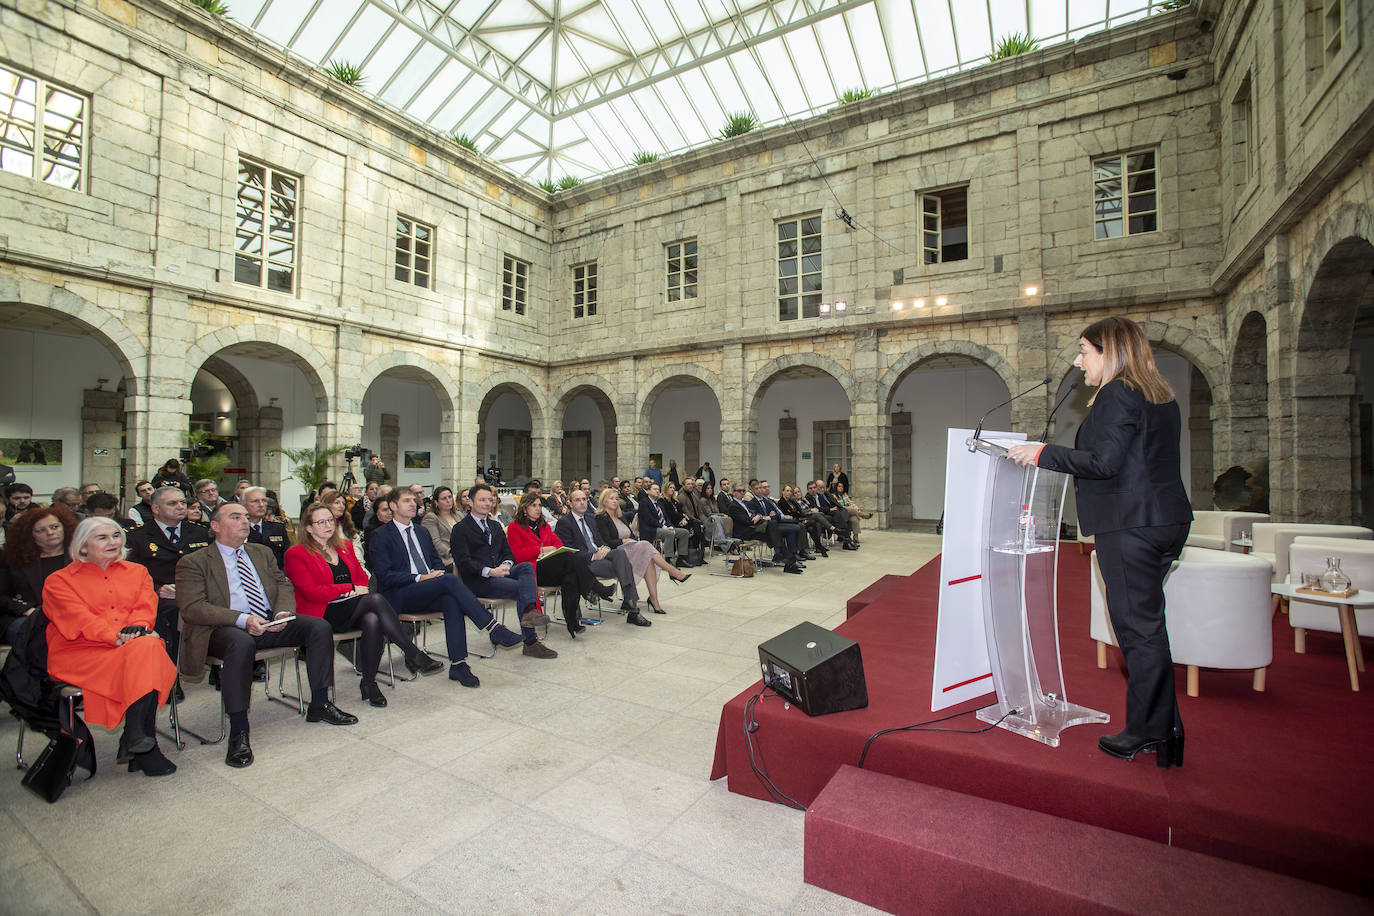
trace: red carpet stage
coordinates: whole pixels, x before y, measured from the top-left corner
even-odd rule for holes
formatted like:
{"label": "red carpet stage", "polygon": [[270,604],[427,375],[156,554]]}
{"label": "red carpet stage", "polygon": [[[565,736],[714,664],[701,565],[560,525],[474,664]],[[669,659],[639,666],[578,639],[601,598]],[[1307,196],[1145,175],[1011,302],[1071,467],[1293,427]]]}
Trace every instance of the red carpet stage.
{"label": "red carpet stage", "polygon": [[[1159,771],[1150,755],[1126,764],[1097,750],[1097,737],[1123,727],[1125,679],[1118,651],[1110,649],[1108,669],[1097,669],[1089,627],[1089,559],[1068,542],[1061,549],[1059,599],[1061,652],[1068,699],[1112,714],[1111,725],[1067,728],[1057,750],[1000,729],[977,735],[925,732],[890,734],[874,743],[865,765],[867,769],[1105,828],[1368,895],[1374,891],[1374,670],[1365,676],[1365,691],[1350,691],[1339,634],[1310,633],[1307,655],[1295,655],[1288,619],[1280,613],[1274,620],[1274,657],[1264,694],[1251,690],[1251,672],[1202,671],[1199,699],[1183,694],[1184,668],[1176,669],[1181,711],[1187,732],[1185,768]],[[774,696],[755,705],[756,739],[769,775],[779,789],[808,806],[843,764],[857,764],[864,740],[874,732],[989,704],[991,697],[936,714],[929,711],[937,607],[938,557],[897,586],[886,588],[836,630],[861,644],[870,703],[866,709],[811,718]],[[768,790],[751,770],[743,729],[744,702],[761,687],[758,683],[723,707],[712,778],[727,777],[730,791],[768,800]],[[973,729],[983,725],[970,714],[946,723],[946,727]]]}

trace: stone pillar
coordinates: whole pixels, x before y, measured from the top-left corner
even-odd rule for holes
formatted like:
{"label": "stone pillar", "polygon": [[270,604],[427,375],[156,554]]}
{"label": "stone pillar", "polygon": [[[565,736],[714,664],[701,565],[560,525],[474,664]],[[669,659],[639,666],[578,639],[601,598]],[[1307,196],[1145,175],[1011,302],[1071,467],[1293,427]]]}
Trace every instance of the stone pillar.
{"label": "stone pillar", "polygon": [[617,449],[624,465],[613,471],[608,468],[608,477],[617,475],[632,477],[642,473],[647,464],[650,440],[650,430],[647,424],[634,423],[630,424],[620,423],[617,427]]}
{"label": "stone pillar", "polygon": [[891,501],[887,508],[889,521],[906,521],[912,519],[912,414],[907,411],[892,413],[889,430],[890,455]]}
{"label": "stone pillar", "polygon": [[701,466],[700,451],[700,421],[685,421],[683,433],[684,452],[681,470],[684,476],[689,475],[694,475],[697,468]]}
{"label": "stone pillar", "polygon": [[[850,432],[852,455],[848,472],[855,501],[862,507],[877,506],[884,501],[882,493],[889,475],[885,457],[887,443],[880,439],[880,429],[887,421],[879,416],[883,408],[878,402],[878,377],[882,362],[876,331],[860,330],[855,334],[853,366],[854,389],[847,393],[850,400]],[[824,480],[824,468],[819,477]]]}
{"label": "stone pillar", "polygon": [[1191,448],[1189,494],[1192,507],[1197,510],[1212,510],[1212,487],[1217,473],[1214,468],[1215,443],[1213,437],[1217,427],[1212,418],[1212,393],[1200,371],[1195,367],[1191,369],[1189,427]]}
{"label": "stone pillar", "polygon": [[275,406],[258,408],[256,419],[256,433],[258,450],[249,464],[250,476],[254,484],[280,493],[282,482],[282,466],[280,461],[267,460],[264,456],[281,448],[284,424],[283,409]]}
{"label": "stone pillar", "polygon": [[138,479],[148,479],[169,458],[177,457],[181,448],[185,447],[191,410],[190,389],[197,367],[187,366],[187,341],[195,339],[197,331],[186,318],[186,295],[171,292],[155,285],[149,299],[150,325],[152,329],[146,373],[138,372],[138,378],[125,380],[124,414],[126,431],[125,492],[132,495]]}
{"label": "stone pillar", "polygon": [[743,345],[733,341],[722,346],[722,370],[720,402],[722,431],[720,465],[716,470],[718,480],[722,475],[731,479],[748,479],[756,475],[756,431],[748,427],[748,405],[744,404],[745,373]]}
{"label": "stone pillar", "polygon": [[[779,419],[778,431],[779,465],[779,479],[774,493],[780,493],[783,483],[797,483],[797,421],[794,417],[786,416]],[[808,467],[807,474],[811,473]]]}
{"label": "stone pillar", "polygon": [[124,431],[123,397],[120,392],[88,389],[84,391],[82,414],[83,430],[81,446],[80,483],[92,482],[100,484],[102,489],[114,495],[120,495],[119,480]]}
{"label": "stone pillar", "polygon": [[387,413],[381,413],[379,426],[380,436],[379,451],[383,462],[391,472],[391,481],[393,485],[401,483],[403,468],[400,460],[399,449],[400,423],[398,415]]}

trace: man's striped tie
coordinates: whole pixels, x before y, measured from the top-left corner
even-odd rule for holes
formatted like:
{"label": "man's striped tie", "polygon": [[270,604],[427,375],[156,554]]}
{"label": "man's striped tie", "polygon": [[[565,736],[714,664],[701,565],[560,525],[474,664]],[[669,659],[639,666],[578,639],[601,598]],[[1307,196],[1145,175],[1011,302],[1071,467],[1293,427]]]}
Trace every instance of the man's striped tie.
{"label": "man's striped tie", "polygon": [[240,548],[236,551],[237,565],[241,584],[246,596],[251,612],[265,620],[270,619],[267,602],[257,580],[253,569],[244,551]]}

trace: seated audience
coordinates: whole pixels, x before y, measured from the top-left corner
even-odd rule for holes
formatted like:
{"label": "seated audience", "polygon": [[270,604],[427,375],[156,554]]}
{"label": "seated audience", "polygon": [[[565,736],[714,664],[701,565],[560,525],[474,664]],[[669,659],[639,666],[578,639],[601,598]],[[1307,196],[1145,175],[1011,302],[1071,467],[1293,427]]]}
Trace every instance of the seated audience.
{"label": "seated audience", "polygon": [[733,501],[733,496],[734,484],[728,479],[722,478],[720,482],[720,489],[716,496],[717,510],[718,514],[730,515],[730,507]]}
{"label": "seated audience", "polygon": [[340,726],[356,724],[358,718],[339,709],[328,697],[333,677],[333,630],[325,620],[296,613],[294,589],[267,548],[246,542],[250,527],[247,510],[236,503],[217,505],[211,518],[212,544],[183,558],[176,566],[176,588],[183,630],[179,670],[189,680],[198,681],[204,674],[208,655],[222,660],[220,683],[224,708],[230,721],[226,765],[240,769],[253,763],[248,713],[254,655],[259,650],[294,646],[304,648],[310,694],[306,720]]}
{"label": "seated audience", "polygon": [[859,549],[853,540],[850,516],[849,511],[838,505],[826,491],[823,481],[818,479],[809,483],[807,487],[807,502],[827,516],[833,525],[837,535],[841,539],[844,550],[855,550]]}
{"label": "seated audience", "polygon": [[752,506],[766,513],[769,518],[777,521],[785,540],[792,544],[794,535],[798,559],[805,561],[815,560],[815,556],[809,553],[806,546],[805,534],[798,520],[783,510],[771,496],[771,484],[766,480],[751,481],[755,496]]}
{"label": "seated audience", "polygon": [[72,563],[47,577],[43,593],[43,613],[47,617],[48,673],[54,678],[81,688],[85,721],[113,729],[123,720],[125,725],[118,744],[116,762],[148,776],[169,776],[177,767],[159,751],[156,735],[157,708],[166,701],[177,674],[155,630],[156,597],[150,576],[142,566],[124,561],[124,532],[113,519],[101,517],[83,520],[73,532],[69,552]]}
{"label": "seated audience", "polygon": [[630,480],[624,480],[612,485],[616,488],[620,501],[621,517],[627,525],[633,524],[638,510],[638,488],[634,486]]}
{"label": "seated audience", "polygon": [[295,588],[297,613],[324,618],[335,634],[361,630],[356,661],[361,674],[360,697],[374,707],[386,707],[387,701],[375,680],[386,638],[403,651],[406,667],[414,673],[428,676],[444,669],[444,665],[417,647],[405,631],[390,604],[382,596],[369,593],[369,578],[359,565],[351,541],[344,537],[330,507],[315,503],[308,507],[301,520],[302,534],[298,543],[286,551],[285,572]]}
{"label": "seated audience", "polygon": [[693,567],[704,564],[704,560],[699,560],[696,555],[696,549],[704,546],[705,524],[693,515],[689,515],[680,499],[677,486],[669,480],[664,486],[660,504],[671,526],[675,528],[686,528],[689,534],[688,549],[683,555],[683,565]]}
{"label": "seated audience", "polygon": [[152,520],[152,515],[150,501],[154,488],[150,481],[145,480],[137,483],[135,488],[138,501],[129,509],[128,516],[136,525],[145,524]]}
{"label": "seated audience", "polygon": [[800,529],[793,525],[791,539],[785,538],[778,520],[756,505],[743,484],[732,483],[732,497],[726,507],[732,521],[733,537],[742,540],[759,540],[768,544],[774,551],[774,562],[782,562],[786,573],[801,574],[805,567],[798,559],[797,534]]}
{"label": "seated audience", "polygon": [[193,499],[188,501],[186,517],[186,521],[192,524],[203,527],[208,527],[207,517],[198,501]]}
{"label": "seated audience", "polygon": [[455,510],[456,516],[460,518],[465,516],[471,512],[472,508],[472,502],[470,496],[470,488],[464,487],[458,492]]}
{"label": "seated audience", "polygon": [[614,596],[614,587],[602,584],[592,575],[586,558],[577,551],[556,553],[563,545],[544,516],[541,499],[538,492],[524,494],[517,506],[515,517],[506,529],[512,555],[517,563],[529,563],[534,565],[538,585],[546,587],[560,587],[567,629],[573,638],[586,630],[581,623],[580,599],[591,601],[595,595],[606,601]]}
{"label": "seated audience", "polygon": [[473,484],[469,491],[472,497],[473,511],[454,525],[450,536],[453,564],[456,572],[472,592],[479,597],[514,600],[520,620],[525,654],[537,658],[546,659],[557,658],[557,653],[539,641],[535,627],[548,623],[549,617],[541,610],[537,590],[537,576],[534,564],[517,560],[507,540],[506,530],[490,516],[496,505],[496,495],[488,484]]}
{"label": "seated audience", "polygon": [[327,503],[322,503],[329,507],[334,515],[336,525],[342,536],[351,541],[358,536],[358,532],[353,524],[346,497],[338,491],[334,491],[333,495]]}
{"label": "seated audience", "polygon": [[202,515],[208,519],[215,508],[228,501],[221,498],[215,480],[205,478],[195,482],[195,493]]}
{"label": "seated audience", "polygon": [[832,466],[825,479],[823,487],[826,491],[833,493],[837,492],[837,486],[842,484],[847,491],[849,489],[850,483],[848,476],[842,471],[840,463],[836,462]]}
{"label": "seated audience", "polygon": [[850,499],[847,490],[847,484],[841,480],[836,483],[833,500],[836,504],[847,511],[851,529],[851,539],[855,545],[859,545],[860,525],[859,519],[872,519],[872,513],[865,511]]}
{"label": "seated audience", "polygon": [[150,499],[152,522],[134,529],[128,536],[128,559],[146,568],[151,576],[157,595],[157,628],[166,641],[168,655],[176,663],[179,644],[178,607],[175,584],[177,564],[181,558],[205,547],[212,541],[210,531],[190,522],[188,516],[189,503],[183,491],[173,485],[156,489]]}
{"label": "seated audience", "polygon": [[577,548],[586,560],[591,573],[598,578],[613,578],[619,583],[622,593],[621,611],[638,613],[638,597],[635,581],[637,577],[626,550],[608,545],[601,538],[594,514],[589,511],[588,494],[577,488],[569,495],[570,512],[558,520],[555,526],[555,533],[563,544]]}
{"label": "seated audience", "polygon": [[364,529],[368,515],[372,512],[378,496],[379,486],[375,481],[369,481],[364,489],[362,498],[354,502],[351,508],[350,513],[355,529],[361,533]]}
{"label": "seated audience", "polygon": [[12,519],[26,510],[31,506],[33,491],[29,485],[21,482],[8,484],[5,488],[6,505],[3,527],[7,532]]}
{"label": "seated audience", "polygon": [[237,481],[232,497],[230,497],[230,501],[242,503],[243,492],[252,485],[250,480],[241,479]]}
{"label": "seated audience", "polygon": [[103,492],[103,488],[98,483],[83,483],[80,489],[80,498],[83,511],[88,511],[86,508],[89,501],[90,497],[98,493]]}
{"label": "seated audience", "polygon": [[91,495],[85,503],[86,517],[103,517],[113,519],[127,532],[138,526],[126,517],[117,515],[118,501],[116,497],[106,492],[100,491]]}
{"label": "seated audience", "polygon": [[421,522],[430,535],[438,555],[446,572],[453,573],[455,569],[451,553],[450,539],[453,528],[459,519],[454,510],[455,503],[452,489],[442,485],[435,488],[431,496],[431,510],[422,517]]}
{"label": "seated audience", "polygon": [[789,517],[801,525],[805,533],[810,536],[817,552],[823,557],[830,556],[824,542],[825,534],[833,527],[825,515],[801,498],[801,489],[792,485],[783,485],[781,498],[778,503],[785,516]]}
{"label": "seated audience", "polygon": [[690,544],[690,532],[685,524],[678,526],[669,521],[658,483],[650,481],[649,486],[640,493],[638,515],[640,539],[656,544],[663,543],[665,556],[670,557],[671,562],[679,566],[691,566],[687,561]]}
{"label": "seated audience", "polygon": [[466,687],[477,688],[481,684],[466,662],[467,652],[465,617],[485,632],[494,646],[510,648],[523,643],[523,638],[500,625],[457,576],[445,574],[428,531],[414,522],[417,510],[415,495],[408,487],[398,487],[386,495],[393,516],[390,522],[375,529],[370,539],[373,567],[380,592],[399,614],[442,612],[449,659],[451,663],[449,677]]}
{"label": "seated audience", "polygon": [[391,522],[393,516],[390,504],[384,499],[379,498],[374,504],[373,510],[366,518],[361,538],[363,546],[364,562],[368,570],[375,574],[375,569],[372,563],[370,554],[371,544],[371,536],[376,529]]}
{"label": "seated audience", "polygon": [[563,481],[557,479],[552,485],[550,493],[544,500],[544,507],[556,518],[566,515],[569,510],[569,501],[565,491]]}
{"label": "seated audience", "polygon": [[74,487],[62,487],[54,491],[51,505],[63,505],[79,519],[84,518],[85,514],[79,490]]}
{"label": "seated audience", "polygon": [[267,492],[265,488],[249,486],[239,494],[238,502],[244,506],[248,513],[250,528],[248,542],[262,545],[270,549],[279,568],[283,568],[286,553],[290,545],[285,525],[267,518],[268,506]]}
{"label": "seated audience", "polygon": [[[657,586],[659,569],[666,570],[674,581],[681,582],[690,577],[669,563],[650,542],[635,539],[629,527],[621,517],[619,494],[608,487],[603,493],[596,518],[599,533],[603,544],[623,549],[630,560],[634,577],[644,581],[649,600],[650,608],[654,613],[666,614],[659,599]],[[627,614],[627,622],[639,626],[650,626],[651,622],[638,613]]]}
{"label": "seated audience", "polygon": [[13,645],[24,619],[42,605],[43,587],[48,577],[68,564],[68,549],[78,521],[64,506],[31,508],[15,518],[7,535],[3,550],[3,563],[0,567],[0,641]]}

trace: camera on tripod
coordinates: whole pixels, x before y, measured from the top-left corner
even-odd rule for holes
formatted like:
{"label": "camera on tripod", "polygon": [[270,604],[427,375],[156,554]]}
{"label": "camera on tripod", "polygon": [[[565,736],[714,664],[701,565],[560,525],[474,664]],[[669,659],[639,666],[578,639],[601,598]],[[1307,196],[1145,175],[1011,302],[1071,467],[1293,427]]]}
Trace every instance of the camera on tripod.
{"label": "camera on tripod", "polygon": [[200,442],[188,448],[183,448],[179,449],[179,461],[184,462],[194,459],[205,457],[211,454],[212,450],[212,446],[205,442]]}
{"label": "camera on tripod", "polygon": [[356,459],[361,459],[363,463],[369,462],[373,451],[360,445],[348,448],[344,453],[344,457],[348,463]]}

